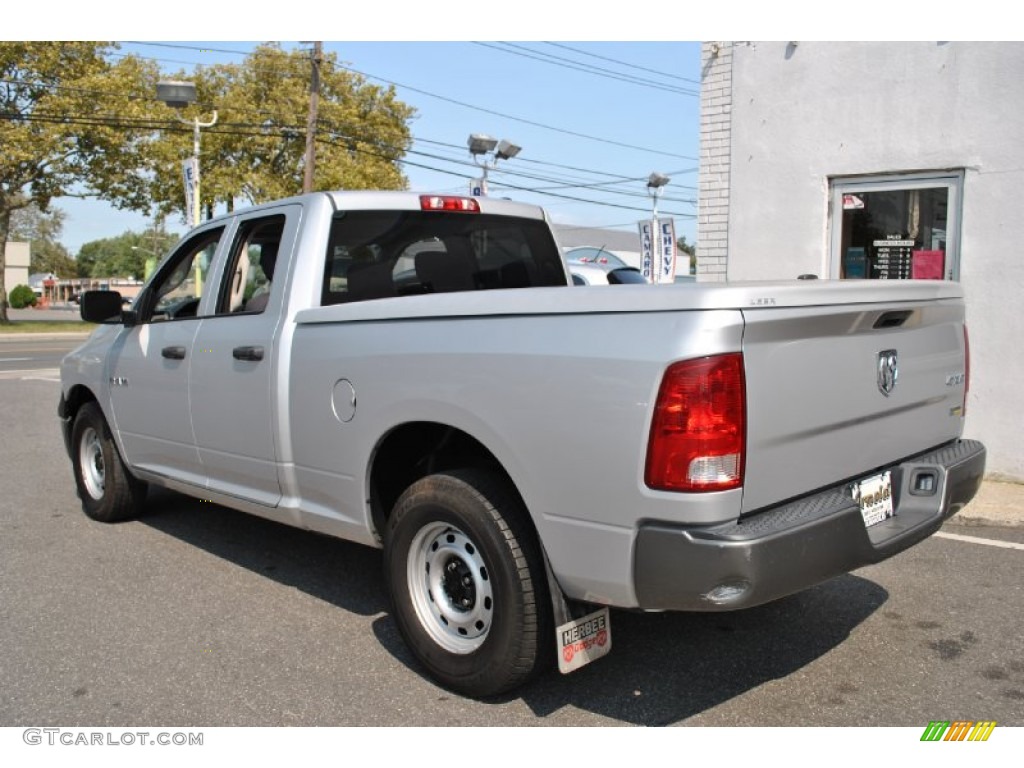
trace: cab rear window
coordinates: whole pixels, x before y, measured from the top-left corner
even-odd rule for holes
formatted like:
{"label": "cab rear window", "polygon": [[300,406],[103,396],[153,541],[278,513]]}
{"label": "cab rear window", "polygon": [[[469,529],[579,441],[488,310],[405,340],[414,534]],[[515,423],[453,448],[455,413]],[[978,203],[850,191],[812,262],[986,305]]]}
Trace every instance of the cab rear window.
{"label": "cab rear window", "polygon": [[494,289],[566,285],[564,267],[548,226],[542,221],[503,216],[425,211],[346,211],[334,216],[326,257],[321,301],[323,305],[408,295]]}

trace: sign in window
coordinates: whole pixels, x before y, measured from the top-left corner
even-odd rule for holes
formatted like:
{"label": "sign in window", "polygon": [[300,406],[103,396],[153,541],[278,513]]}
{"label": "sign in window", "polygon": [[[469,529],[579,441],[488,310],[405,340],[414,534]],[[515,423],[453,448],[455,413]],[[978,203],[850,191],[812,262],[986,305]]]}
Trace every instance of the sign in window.
{"label": "sign in window", "polygon": [[959,279],[959,233],[962,174],[921,174],[832,180],[832,201],[831,276],[844,279]]}

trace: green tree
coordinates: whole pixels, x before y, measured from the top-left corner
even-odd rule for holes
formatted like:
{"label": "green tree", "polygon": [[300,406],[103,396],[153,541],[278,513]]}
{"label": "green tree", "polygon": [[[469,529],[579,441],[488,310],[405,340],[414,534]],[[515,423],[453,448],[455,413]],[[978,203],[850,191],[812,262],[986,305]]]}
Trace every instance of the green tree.
{"label": "green tree", "polygon": [[35,273],[51,273],[62,279],[78,277],[78,266],[63,244],[50,241],[32,241],[30,245],[30,272]]}
{"label": "green tree", "polygon": [[11,307],[15,309],[21,309],[27,307],[34,306],[37,301],[34,291],[28,285],[17,285],[11,290],[9,299]]}
{"label": "green tree", "polygon": [[[230,211],[237,199],[254,204],[301,193],[302,188],[311,63],[305,50],[285,51],[275,44],[260,44],[242,63],[197,68],[193,74],[180,72],[171,77],[190,80],[196,83],[198,103],[177,114],[162,105],[157,112],[168,125],[163,139],[155,148],[159,172],[154,182],[153,198],[165,213],[184,210],[181,164],[193,151],[193,130],[177,118],[208,120],[215,108],[219,116],[215,126],[201,130],[201,198],[204,209],[223,204]],[[408,184],[398,165],[412,141],[408,124],[416,111],[397,99],[393,88],[380,88],[339,67],[335,54],[325,54],[320,65],[319,116],[316,131],[315,189],[402,189]]]}
{"label": "green tree", "polygon": [[[242,64],[199,68],[191,75],[178,75],[196,81],[200,102],[179,114],[156,100],[153,92],[160,74],[156,65],[128,55],[114,60],[112,43],[0,42],[0,322],[7,322],[3,266],[12,213],[33,205],[45,213],[53,197],[94,195],[120,207],[146,211],[154,204],[164,213],[184,210],[180,160],[192,154],[192,129],[179,121],[219,111],[219,123],[202,134],[202,204],[210,210],[216,202],[232,207],[236,199],[256,203],[299,193],[302,185],[305,125],[309,102],[310,60],[303,51],[286,52],[273,43],[259,46]],[[393,88],[382,89],[339,67],[333,55],[325,55],[321,64],[320,119],[316,128],[316,189],[399,189],[407,185],[398,164],[411,142],[408,124],[415,111],[397,99]],[[128,253],[120,246],[86,249],[79,256],[78,273],[113,270],[116,275],[139,272],[139,252]],[[59,249],[45,249],[40,258],[66,267]]]}
{"label": "green tree", "polygon": [[696,243],[688,243],[685,234],[677,240],[677,247],[679,251],[689,255],[689,271],[691,275],[696,273],[697,260],[696,253],[697,246]]}
{"label": "green tree", "polygon": [[77,276],[77,265],[65,247],[59,241],[66,213],[56,208],[46,213],[33,204],[12,212],[8,239],[14,241],[27,241],[30,245],[30,273],[54,273],[63,279]]}
{"label": "green tree", "polygon": [[0,245],[0,322],[7,322],[7,298],[2,276],[12,213],[32,205],[45,212],[54,197],[69,195],[101,197],[123,208],[147,209],[150,179],[147,150],[153,136],[149,113],[156,67],[129,56],[112,63],[107,57],[113,46],[105,43],[32,41],[26,42],[0,42]]}
{"label": "green tree", "polygon": [[148,258],[160,259],[177,242],[178,236],[167,232],[158,227],[149,229],[142,233],[127,231],[118,236],[91,241],[83,244],[77,256],[77,262],[84,272],[83,276],[100,278],[113,277],[121,277],[143,279],[145,275],[145,265]]}

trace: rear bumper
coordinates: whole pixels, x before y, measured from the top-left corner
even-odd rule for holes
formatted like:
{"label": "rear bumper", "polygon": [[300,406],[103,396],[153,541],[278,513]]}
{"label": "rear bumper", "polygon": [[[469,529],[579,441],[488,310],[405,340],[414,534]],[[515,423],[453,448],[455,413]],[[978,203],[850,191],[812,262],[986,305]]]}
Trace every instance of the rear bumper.
{"label": "rear bumper", "polygon": [[[755,606],[801,590],[832,577],[886,559],[928,537],[973,498],[981,484],[986,458],[985,447],[977,441],[960,440],[886,468],[892,471],[895,516],[866,529],[859,507],[847,492],[845,484],[740,519],[733,523],[710,527],[683,527],[654,523],[640,525],[634,553],[634,581],[640,608],[653,610],[725,611]],[[936,478],[931,492],[912,491],[921,472]]]}

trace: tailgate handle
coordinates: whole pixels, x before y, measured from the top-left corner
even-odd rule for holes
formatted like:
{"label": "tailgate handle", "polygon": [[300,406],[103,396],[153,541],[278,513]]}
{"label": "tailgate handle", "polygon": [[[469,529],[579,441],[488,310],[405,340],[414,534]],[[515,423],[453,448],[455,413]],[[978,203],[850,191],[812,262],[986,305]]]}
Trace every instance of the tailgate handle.
{"label": "tailgate handle", "polygon": [[883,313],[876,321],[873,326],[874,329],[896,328],[902,326],[909,317],[913,314],[913,310],[900,310]]}
{"label": "tailgate handle", "polygon": [[162,358],[173,360],[183,360],[186,356],[186,350],[184,346],[166,346],[161,351]]}
{"label": "tailgate handle", "polygon": [[240,346],[233,349],[233,357],[238,360],[247,361],[262,361],[264,354],[264,350],[262,346]]}

